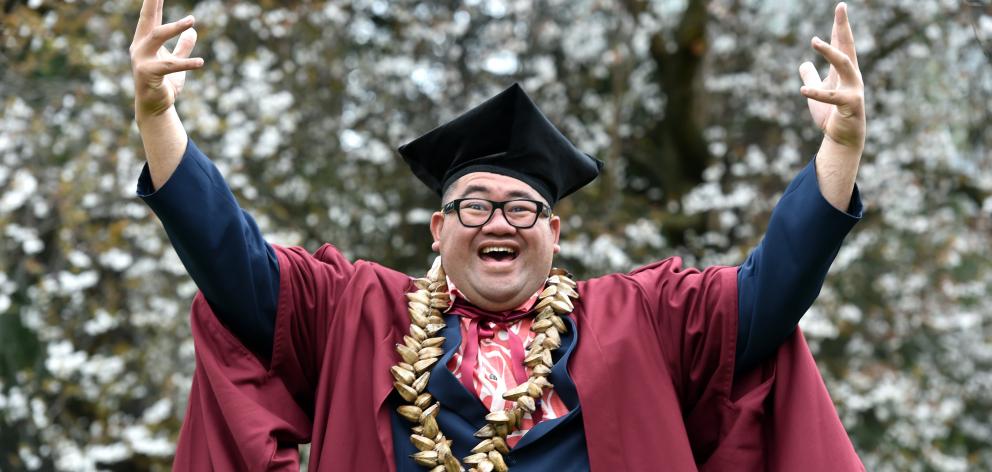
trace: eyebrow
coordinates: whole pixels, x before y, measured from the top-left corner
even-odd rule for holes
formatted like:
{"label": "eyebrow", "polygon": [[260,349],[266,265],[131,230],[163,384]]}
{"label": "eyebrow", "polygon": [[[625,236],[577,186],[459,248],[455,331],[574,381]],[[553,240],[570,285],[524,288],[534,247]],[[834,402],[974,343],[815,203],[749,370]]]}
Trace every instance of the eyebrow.
{"label": "eyebrow", "polygon": [[[469,185],[461,194],[459,198],[463,198],[475,193],[486,193],[490,191],[488,187],[481,185]],[[517,198],[536,199],[536,197],[530,193],[522,190],[513,190],[506,195],[511,198]]]}

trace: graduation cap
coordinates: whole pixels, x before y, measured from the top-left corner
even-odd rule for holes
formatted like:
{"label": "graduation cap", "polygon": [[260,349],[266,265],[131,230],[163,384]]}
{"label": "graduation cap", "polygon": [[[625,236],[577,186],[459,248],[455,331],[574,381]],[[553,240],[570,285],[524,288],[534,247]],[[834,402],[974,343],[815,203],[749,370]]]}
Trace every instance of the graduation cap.
{"label": "graduation cap", "polygon": [[545,116],[516,82],[507,89],[447,123],[400,147],[399,152],[418,178],[439,196],[460,177],[473,172],[489,172],[508,176],[523,181],[543,196],[552,207],[561,199],[595,179],[603,166],[603,162],[578,150]]}

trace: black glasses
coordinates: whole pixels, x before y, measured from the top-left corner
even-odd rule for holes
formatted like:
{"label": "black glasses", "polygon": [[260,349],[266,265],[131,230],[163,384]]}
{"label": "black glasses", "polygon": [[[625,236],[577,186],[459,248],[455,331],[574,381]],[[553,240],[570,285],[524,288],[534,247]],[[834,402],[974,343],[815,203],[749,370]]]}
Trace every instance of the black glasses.
{"label": "black glasses", "polygon": [[459,220],[463,226],[471,228],[484,226],[491,220],[496,209],[502,209],[503,216],[509,224],[519,229],[526,229],[534,226],[539,216],[551,217],[551,209],[541,202],[527,199],[517,199],[505,201],[494,201],[476,198],[464,198],[451,201],[442,207],[442,213],[456,212]]}

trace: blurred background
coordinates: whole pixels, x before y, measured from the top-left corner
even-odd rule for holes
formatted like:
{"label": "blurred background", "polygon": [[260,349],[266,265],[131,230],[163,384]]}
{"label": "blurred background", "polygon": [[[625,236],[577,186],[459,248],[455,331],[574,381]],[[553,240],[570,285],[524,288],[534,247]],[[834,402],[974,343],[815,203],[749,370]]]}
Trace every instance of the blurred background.
{"label": "blurred background", "polygon": [[[827,72],[808,44],[813,35],[830,38],[833,4],[825,1],[688,0],[240,1],[166,1],[166,22],[195,14],[204,69],[190,74],[177,106],[191,137],[216,163],[271,242],[315,248],[332,241],[350,257],[372,259],[415,275],[425,271],[431,258],[427,219],[438,203],[399,160],[395,148],[518,80],[555,123],[583,149],[608,163],[599,181],[559,205],[564,224],[561,264],[584,277],[630,269],[647,262],[678,254],[690,265],[739,264],[761,237],[771,210],[786,185],[816,151],[821,137],[799,93],[798,64],[810,59]],[[0,0],[0,470],[168,470],[194,367],[187,311],[196,290],[153,215],[133,193],[144,155],[133,117],[129,47],[140,5],[138,0]],[[802,323],[843,422],[869,470],[932,471],[992,470],[992,132],[992,1],[851,1],[850,6],[868,106],[868,139],[858,181],[866,206],[865,218],[847,238],[818,301]]]}

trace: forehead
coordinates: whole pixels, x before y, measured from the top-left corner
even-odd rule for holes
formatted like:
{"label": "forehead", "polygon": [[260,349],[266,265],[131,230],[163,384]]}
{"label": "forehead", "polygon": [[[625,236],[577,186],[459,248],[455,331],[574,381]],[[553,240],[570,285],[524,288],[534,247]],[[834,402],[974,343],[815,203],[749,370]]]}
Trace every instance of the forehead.
{"label": "forehead", "polygon": [[529,185],[520,180],[505,175],[487,172],[473,172],[461,177],[453,183],[446,193],[451,199],[472,196],[476,196],[498,200],[512,198],[526,198],[541,201],[546,203],[543,197]]}

